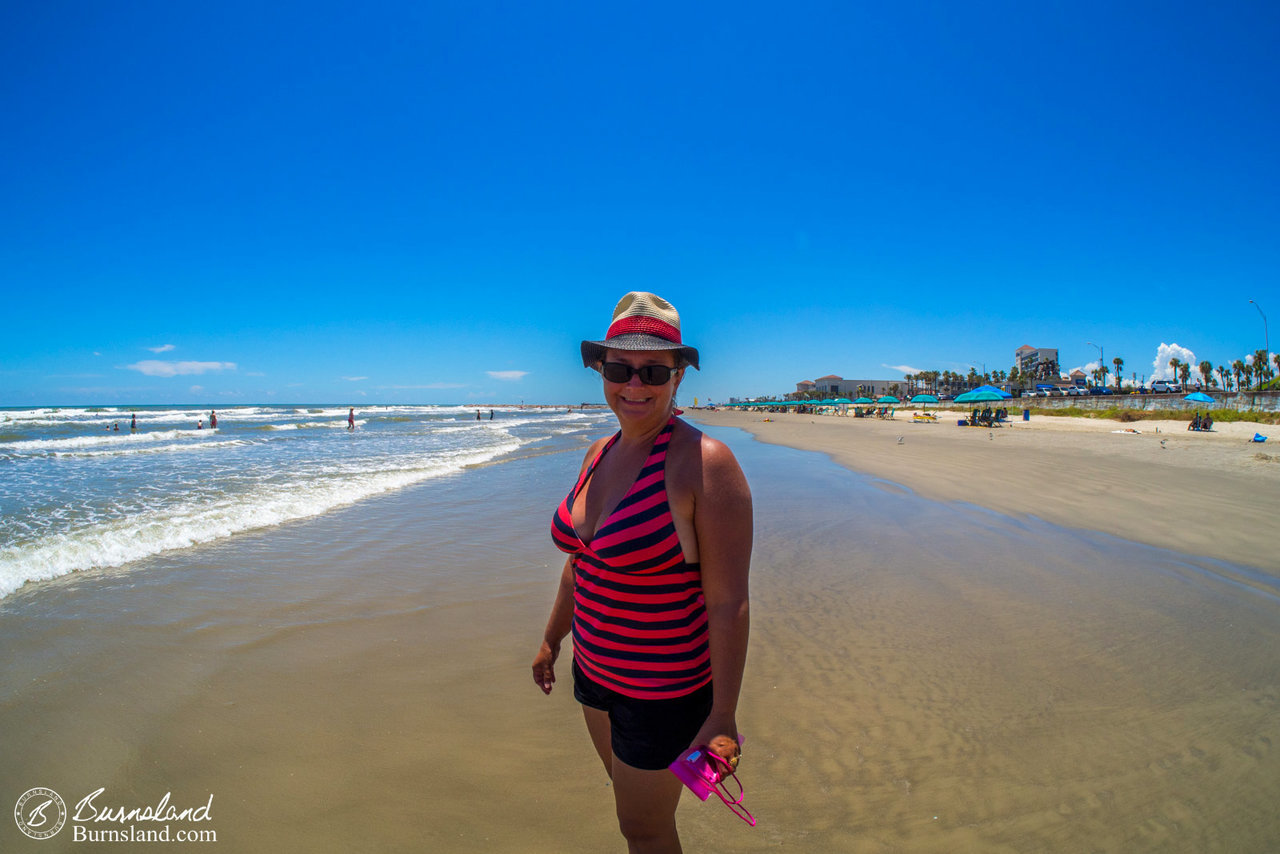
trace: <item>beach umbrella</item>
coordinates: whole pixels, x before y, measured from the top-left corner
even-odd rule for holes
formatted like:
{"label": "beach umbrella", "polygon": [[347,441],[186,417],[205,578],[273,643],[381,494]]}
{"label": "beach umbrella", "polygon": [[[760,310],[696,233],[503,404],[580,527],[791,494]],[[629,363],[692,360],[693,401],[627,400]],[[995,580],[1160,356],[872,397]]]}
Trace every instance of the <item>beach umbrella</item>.
{"label": "beach umbrella", "polygon": [[891,403],[895,404],[901,401],[893,395],[884,395],[877,399],[876,403]]}
{"label": "beach umbrella", "polygon": [[1010,399],[1013,395],[999,388],[988,384],[974,388],[970,392],[988,391],[996,393],[1000,399]]}
{"label": "beach umbrella", "polygon": [[834,402],[837,404],[850,404],[854,402],[847,398],[842,397],[835,400]]}
{"label": "beach umbrella", "polygon": [[962,394],[955,398],[955,402],[964,404],[985,402],[1002,401],[1006,398],[996,389],[985,390],[981,389],[976,389]]}
{"label": "beach umbrella", "polygon": [[939,399],[935,396],[930,394],[918,394],[912,397],[910,402],[914,404],[919,404],[938,403]]}
{"label": "beach umbrella", "polygon": [[1183,400],[1187,401],[1201,403],[1213,403],[1214,399],[1210,396],[1202,392],[1194,392],[1185,396]]}
{"label": "beach umbrella", "polygon": [[858,398],[853,401],[854,404],[870,404],[875,402],[868,397],[863,396]]}

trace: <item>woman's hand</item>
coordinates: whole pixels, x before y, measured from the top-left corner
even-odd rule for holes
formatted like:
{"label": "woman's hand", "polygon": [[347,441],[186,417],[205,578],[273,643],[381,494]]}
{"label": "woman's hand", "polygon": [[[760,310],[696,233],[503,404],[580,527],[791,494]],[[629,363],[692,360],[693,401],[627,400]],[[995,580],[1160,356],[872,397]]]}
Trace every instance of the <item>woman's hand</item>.
{"label": "woman's hand", "polygon": [[[737,740],[735,721],[716,721],[709,718],[693,741],[693,745],[706,745],[709,751],[714,753],[725,761],[731,769],[736,770],[741,753],[741,747]],[[725,730],[733,732],[732,736]]]}
{"label": "woman's hand", "polygon": [[544,640],[532,663],[532,672],[535,683],[540,687],[544,694],[550,694],[555,681],[554,664],[558,657],[560,649],[559,642],[553,645]]}

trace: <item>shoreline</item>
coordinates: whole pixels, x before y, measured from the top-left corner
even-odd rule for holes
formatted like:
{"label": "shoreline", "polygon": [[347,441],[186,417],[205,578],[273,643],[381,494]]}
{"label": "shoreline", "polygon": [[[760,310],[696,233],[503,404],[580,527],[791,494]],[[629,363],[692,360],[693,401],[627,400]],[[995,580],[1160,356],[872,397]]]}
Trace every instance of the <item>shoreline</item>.
{"label": "shoreline", "polygon": [[761,441],[822,453],[848,469],[900,485],[933,500],[969,503],[1014,516],[1033,516],[1064,527],[1099,531],[1144,544],[1270,570],[1280,570],[1280,551],[1266,540],[1280,514],[1280,450],[1247,441],[1254,433],[1271,431],[1251,422],[1217,423],[1212,433],[1188,433],[1185,422],[1152,420],[1133,423],[1059,416],[1037,416],[996,429],[957,427],[960,412],[937,409],[938,423],[913,423],[909,410],[892,420],[831,416],[701,410],[688,413],[698,423],[744,429]]}

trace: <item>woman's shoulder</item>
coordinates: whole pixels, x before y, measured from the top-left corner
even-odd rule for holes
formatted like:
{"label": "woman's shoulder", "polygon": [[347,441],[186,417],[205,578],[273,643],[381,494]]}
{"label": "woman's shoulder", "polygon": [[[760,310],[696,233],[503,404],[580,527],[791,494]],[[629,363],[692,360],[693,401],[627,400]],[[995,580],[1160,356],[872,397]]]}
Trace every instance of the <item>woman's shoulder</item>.
{"label": "woman's shoulder", "polygon": [[588,447],[580,466],[580,472],[586,469],[592,462],[606,447],[611,441],[615,438],[616,434],[609,434],[598,438],[592,441]]}
{"label": "woman's shoulder", "polygon": [[727,470],[735,472],[740,470],[739,464],[732,452],[725,443],[706,434],[687,422],[677,418],[672,436],[670,452],[678,463],[693,464],[704,473],[712,475]]}

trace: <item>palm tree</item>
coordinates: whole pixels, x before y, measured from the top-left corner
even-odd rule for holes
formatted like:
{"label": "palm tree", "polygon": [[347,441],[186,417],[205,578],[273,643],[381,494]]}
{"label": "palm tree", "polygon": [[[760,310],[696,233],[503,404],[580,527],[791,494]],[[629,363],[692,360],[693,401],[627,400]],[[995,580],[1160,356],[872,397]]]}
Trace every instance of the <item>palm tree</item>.
{"label": "palm tree", "polygon": [[1182,363],[1180,359],[1176,357],[1172,357],[1168,363],[1172,372],[1172,379],[1176,380],[1178,375],[1178,371]]}
{"label": "palm tree", "polygon": [[1258,349],[1254,355],[1254,365],[1258,388],[1261,388],[1265,380],[1269,380],[1271,373],[1271,367],[1268,358],[1268,352],[1264,349]]}
{"label": "palm tree", "polygon": [[1275,366],[1275,370],[1280,374],[1280,351],[1272,354],[1273,358],[1273,362]]}
{"label": "palm tree", "polygon": [[1241,380],[1245,373],[1246,365],[1242,359],[1233,360],[1231,368],[1234,378],[1237,391],[1241,390]]}
{"label": "palm tree", "polygon": [[1189,379],[1191,368],[1189,363],[1180,363],[1178,370],[1178,374],[1183,388],[1185,391]]}
{"label": "palm tree", "polygon": [[1221,385],[1225,391],[1230,391],[1229,377],[1230,373],[1227,367],[1220,365],[1216,369]]}
{"label": "palm tree", "polygon": [[1123,358],[1118,356],[1113,358],[1113,363],[1115,367],[1115,371],[1116,381],[1115,386],[1117,391],[1121,390],[1122,372],[1124,362]]}
{"label": "palm tree", "polygon": [[1199,363],[1198,369],[1203,378],[1204,386],[1209,387],[1212,378],[1213,368],[1212,361],[1204,360]]}

